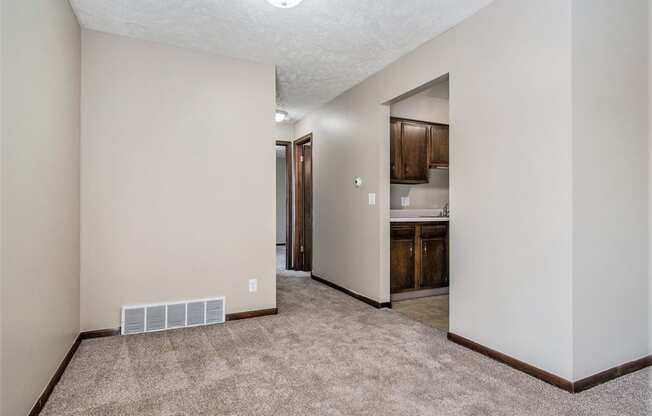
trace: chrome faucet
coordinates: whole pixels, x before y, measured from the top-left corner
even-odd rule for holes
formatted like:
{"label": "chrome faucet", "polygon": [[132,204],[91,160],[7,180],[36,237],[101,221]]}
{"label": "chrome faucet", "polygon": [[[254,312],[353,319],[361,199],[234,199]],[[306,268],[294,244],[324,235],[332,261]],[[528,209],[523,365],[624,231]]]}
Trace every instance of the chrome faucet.
{"label": "chrome faucet", "polygon": [[450,212],[449,203],[447,202],[444,206],[442,210],[442,216],[445,217],[449,217]]}

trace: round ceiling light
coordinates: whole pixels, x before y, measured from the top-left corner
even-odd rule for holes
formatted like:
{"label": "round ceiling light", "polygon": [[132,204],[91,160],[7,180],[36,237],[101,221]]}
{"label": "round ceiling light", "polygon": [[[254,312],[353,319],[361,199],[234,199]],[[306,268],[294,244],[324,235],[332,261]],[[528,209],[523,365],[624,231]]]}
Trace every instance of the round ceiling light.
{"label": "round ceiling light", "polygon": [[296,6],[300,4],[303,0],[267,0],[270,4],[276,7],[283,8],[291,8]]}
{"label": "round ceiling light", "polygon": [[276,110],[275,115],[275,121],[278,123],[285,121],[289,118],[288,112],[281,110]]}

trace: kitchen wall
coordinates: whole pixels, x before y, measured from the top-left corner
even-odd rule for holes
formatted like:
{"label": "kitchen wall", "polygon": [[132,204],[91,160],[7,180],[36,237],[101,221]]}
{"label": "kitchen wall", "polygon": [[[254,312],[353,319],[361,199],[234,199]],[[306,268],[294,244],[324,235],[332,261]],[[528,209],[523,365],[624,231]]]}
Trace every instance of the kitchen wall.
{"label": "kitchen wall", "polygon": [[[429,172],[429,182],[425,184],[412,185],[398,184],[390,184],[390,209],[417,209],[440,208],[449,202],[449,175],[448,170],[432,169]],[[444,124],[449,124],[449,118],[448,81],[438,83],[433,87],[405,98],[390,105],[390,116],[395,117]],[[401,207],[401,197],[410,197],[410,207]]]}
{"label": "kitchen wall", "polygon": [[277,151],[276,160],[276,244],[286,243],[287,222],[286,221],[287,210],[286,191],[286,178],[287,174],[286,167],[285,147],[279,147],[276,149],[283,149],[283,153],[279,155]]}
{"label": "kitchen wall", "polygon": [[[85,30],[82,34],[82,217],[81,328],[85,330],[119,327],[121,305],[179,300],[226,295],[227,313],[272,308],[276,305],[275,264],[275,148],[275,69],[273,65],[253,63]],[[258,292],[249,294],[247,283],[250,278],[258,278]]]}
{"label": "kitchen wall", "polygon": [[[389,301],[389,129],[389,102],[450,72],[450,128],[451,276],[451,331],[548,371],[572,379],[572,327],[571,104],[571,9],[569,0],[526,2],[519,0],[496,0],[477,14],[410,53],[301,120],[295,127],[295,137],[314,132],[314,274],[379,301]],[[353,178],[360,175],[365,181],[364,187],[354,189]],[[367,193],[377,193],[377,205],[369,207]]]}
{"label": "kitchen wall", "polygon": [[1,179],[0,192],[2,217],[1,221],[0,328],[0,415],[27,415],[79,334],[79,223],[80,185],[79,159],[80,145],[80,28],[67,1],[1,1],[0,5],[1,71]]}
{"label": "kitchen wall", "polygon": [[573,0],[573,11],[573,286],[574,370],[575,378],[582,378],[652,353],[648,340],[650,328],[649,315],[649,277],[648,260],[649,252],[648,215],[650,207],[647,195],[649,187],[648,162],[648,84],[649,80],[648,53],[648,0],[634,0],[615,3],[609,0]]}

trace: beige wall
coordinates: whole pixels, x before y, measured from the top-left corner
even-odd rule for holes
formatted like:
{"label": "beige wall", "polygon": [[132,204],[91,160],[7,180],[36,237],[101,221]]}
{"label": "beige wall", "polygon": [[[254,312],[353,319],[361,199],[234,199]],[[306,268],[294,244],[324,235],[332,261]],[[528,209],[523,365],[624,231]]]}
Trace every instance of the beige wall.
{"label": "beige wall", "polygon": [[[171,301],[225,295],[228,313],[275,307],[275,154],[274,147],[275,71],[272,65],[257,64],[89,31],[82,31],[82,233],[81,326],[83,330],[119,327],[120,307],[127,304]],[[249,294],[247,283],[250,278],[258,278],[258,292]]]}
{"label": "beige wall", "polygon": [[390,107],[390,113],[392,117],[397,117],[436,123],[449,124],[449,100],[443,98],[433,97],[429,95],[429,90],[427,90],[413,95],[391,104]]}
{"label": "beige wall", "polygon": [[648,269],[648,145],[648,0],[629,0],[615,3],[610,0],[573,0],[573,274],[574,362],[574,376],[579,379],[652,353],[648,343],[649,320]]}
{"label": "beige wall", "polygon": [[286,158],[277,154],[276,159],[276,240],[277,243],[286,243],[287,225],[286,217],[287,213],[286,186],[287,168],[286,162],[287,162]]}
{"label": "beige wall", "polygon": [[6,416],[27,414],[65,356],[79,332],[79,200],[80,28],[66,0],[44,2],[7,0],[2,2],[2,146],[1,175],[2,221],[1,290],[2,319],[1,374],[2,384],[0,413]]}
{"label": "beige wall", "polygon": [[[389,300],[389,106],[383,104],[450,72],[450,138],[451,261],[451,331],[564,377],[572,378],[571,231],[571,10],[569,1],[524,2],[520,0],[498,0],[474,16],[412,52],[303,119],[294,128],[297,137],[310,131],[314,132],[314,268],[317,275],[377,300]],[[363,176],[366,184],[358,190],[352,186],[354,176]],[[367,205],[368,192],[377,192],[377,207]]]}

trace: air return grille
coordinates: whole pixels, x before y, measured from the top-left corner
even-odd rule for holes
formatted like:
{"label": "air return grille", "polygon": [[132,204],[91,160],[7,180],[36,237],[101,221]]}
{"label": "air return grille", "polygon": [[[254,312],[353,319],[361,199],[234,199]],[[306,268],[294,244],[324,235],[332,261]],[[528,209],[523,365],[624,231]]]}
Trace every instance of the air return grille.
{"label": "air return grille", "polygon": [[188,301],[184,302],[165,303],[145,305],[122,306],[122,319],[121,326],[123,335],[159,331],[169,329],[220,323],[225,322],[225,297]]}

